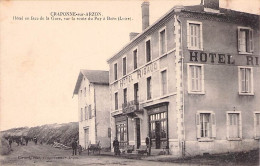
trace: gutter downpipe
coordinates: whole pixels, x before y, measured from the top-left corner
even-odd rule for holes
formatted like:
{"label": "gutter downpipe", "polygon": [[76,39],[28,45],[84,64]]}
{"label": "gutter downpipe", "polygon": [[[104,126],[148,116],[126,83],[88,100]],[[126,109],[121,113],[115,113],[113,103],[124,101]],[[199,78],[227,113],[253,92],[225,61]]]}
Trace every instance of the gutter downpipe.
{"label": "gutter downpipe", "polygon": [[185,149],[186,151],[185,144],[185,130],[184,115],[184,77],[183,79],[184,73],[184,61],[183,46],[183,39],[182,41],[183,35],[183,28],[181,20],[179,19],[179,15],[177,15],[177,17],[176,17],[178,22],[180,23],[181,31],[181,57],[182,73],[182,89],[183,87],[182,92],[182,107],[183,123],[183,133],[182,148],[182,156],[185,157]]}

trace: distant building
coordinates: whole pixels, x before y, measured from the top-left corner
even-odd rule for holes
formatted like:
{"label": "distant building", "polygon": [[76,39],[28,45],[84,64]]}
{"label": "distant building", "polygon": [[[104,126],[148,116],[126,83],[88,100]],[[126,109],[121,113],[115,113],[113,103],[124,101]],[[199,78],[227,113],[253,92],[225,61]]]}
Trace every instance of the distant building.
{"label": "distant building", "polygon": [[219,0],[202,0],[201,5],[191,6],[178,6],[173,8],[149,27],[149,3],[145,1],[142,5],[143,31],[139,34],[135,33],[130,34],[131,41],[107,61],[110,67],[111,116],[112,138],[117,137],[121,146],[134,145],[136,149],[145,144],[145,139],[148,134],[152,140],[152,151],[168,151],[173,156],[196,155],[207,153],[222,153],[238,151],[244,151],[258,148],[260,135],[260,98],[259,94],[260,90],[259,46],[260,42],[259,35],[259,15],[250,14],[227,9],[219,8]]}
{"label": "distant building", "polygon": [[79,126],[79,143],[83,148],[87,148],[89,143],[94,144],[100,142],[102,147],[110,147],[110,103],[108,99],[109,93],[109,75],[108,71],[86,70],[81,70],[78,77],[76,85],[74,90],[74,94],[78,95],[78,104]]}

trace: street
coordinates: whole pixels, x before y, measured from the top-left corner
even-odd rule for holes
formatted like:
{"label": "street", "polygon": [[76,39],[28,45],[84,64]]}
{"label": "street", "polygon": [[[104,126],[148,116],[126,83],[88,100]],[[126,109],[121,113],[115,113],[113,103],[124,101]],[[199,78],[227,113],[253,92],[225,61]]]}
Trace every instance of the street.
{"label": "street", "polygon": [[148,157],[144,156],[140,157],[140,156],[129,157],[123,156],[114,156],[109,153],[107,154],[103,152],[101,155],[96,154],[88,156],[86,150],[80,155],[72,156],[72,150],[67,150],[59,149],[55,148],[50,145],[36,145],[32,142],[29,142],[28,146],[17,146],[16,143],[13,143],[12,146],[13,151],[9,155],[5,156],[0,156],[0,161],[1,161],[0,165],[24,165],[28,166],[35,165],[42,165],[46,166],[53,165],[57,166],[62,165],[68,166],[75,165],[112,165],[110,166],[117,165],[129,165],[149,166],[153,165],[168,166],[174,166],[203,165],[242,165],[259,165],[256,163],[240,163],[232,161],[233,162],[216,162],[216,160],[208,160],[204,158],[197,158],[181,161],[172,161],[170,156],[152,156]]}

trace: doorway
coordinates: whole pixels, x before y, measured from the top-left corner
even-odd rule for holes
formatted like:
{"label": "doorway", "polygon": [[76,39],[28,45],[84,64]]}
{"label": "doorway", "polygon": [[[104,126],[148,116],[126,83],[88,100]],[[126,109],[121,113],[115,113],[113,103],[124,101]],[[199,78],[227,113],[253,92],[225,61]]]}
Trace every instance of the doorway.
{"label": "doorway", "polygon": [[140,119],[138,118],[136,118],[136,141],[137,149],[139,149],[141,142],[140,129]]}
{"label": "doorway", "polygon": [[156,149],[160,149],[161,143],[160,136],[161,138],[160,134],[161,132],[161,128],[160,121],[156,121],[155,124],[155,140],[156,146],[155,144]]}
{"label": "doorway", "polygon": [[88,147],[89,139],[89,128],[85,128],[87,129],[84,129],[84,137],[85,149],[89,148]]}

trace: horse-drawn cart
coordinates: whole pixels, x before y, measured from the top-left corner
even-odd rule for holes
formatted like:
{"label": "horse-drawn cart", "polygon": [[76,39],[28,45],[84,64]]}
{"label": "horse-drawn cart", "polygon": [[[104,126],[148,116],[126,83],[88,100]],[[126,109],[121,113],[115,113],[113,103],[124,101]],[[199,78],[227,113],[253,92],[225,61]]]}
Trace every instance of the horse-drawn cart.
{"label": "horse-drawn cart", "polygon": [[89,144],[87,151],[88,149],[88,156],[91,151],[92,151],[93,155],[95,152],[99,152],[97,153],[100,154],[101,148],[102,147],[98,144],[100,143],[96,144]]}

